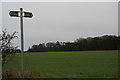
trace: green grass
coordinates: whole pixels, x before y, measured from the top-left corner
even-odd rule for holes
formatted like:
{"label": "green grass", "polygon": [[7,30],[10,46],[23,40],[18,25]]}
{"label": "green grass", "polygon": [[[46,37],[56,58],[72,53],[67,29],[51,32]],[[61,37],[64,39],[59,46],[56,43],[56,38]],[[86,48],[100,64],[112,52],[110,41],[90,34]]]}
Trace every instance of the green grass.
{"label": "green grass", "polygon": [[[117,77],[118,65],[118,51],[116,50],[110,51],[88,51],[64,52],[43,52],[25,53],[24,56],[24,64],[25,70],[29,70],[33,72],[36,77],[54,78],[112,78]],[[14,61],[12,61],[5,65],[4,70],[10,70],[21,71],[21,54],[19,53],[17,54],[16,54],[13,60]]]}

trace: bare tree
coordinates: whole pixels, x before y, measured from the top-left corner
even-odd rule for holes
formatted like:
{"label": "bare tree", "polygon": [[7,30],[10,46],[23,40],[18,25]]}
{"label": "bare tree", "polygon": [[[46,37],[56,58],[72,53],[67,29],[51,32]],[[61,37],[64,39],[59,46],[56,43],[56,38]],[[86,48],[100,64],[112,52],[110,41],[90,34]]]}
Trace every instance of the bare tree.
{"label": "bare tree", "polygon": [[8,62],[10,57],[11,57],[15,49],[17,49],[17,47],[13,47],[12,44],[12,42],[11,41],[16,38],[18,37],[14,35],[18,32],[14,32],[11,34],[6,31],[6,29],[2,31],[2,34],[0,34],[0,45],[2,53],[2,64],[4,64]]}

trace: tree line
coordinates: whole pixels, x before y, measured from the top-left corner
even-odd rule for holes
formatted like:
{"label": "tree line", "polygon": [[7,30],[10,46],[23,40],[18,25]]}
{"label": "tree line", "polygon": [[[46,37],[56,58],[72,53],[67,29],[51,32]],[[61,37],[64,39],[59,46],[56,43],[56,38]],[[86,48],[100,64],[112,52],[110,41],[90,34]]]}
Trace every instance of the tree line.
{"label": "tree line", "polygon": [[31,45],[33,46],[26,51],[28,52],[40,52],[55,51],[80,51],[95,50],[116,50],[120,49],[119,46],[119,44],[120,36],[110,35],[103,35],[105,36],[95,37],[79,38],[72,42],[63,42],[57,41],[55,42],[41,43],[38,45]]}

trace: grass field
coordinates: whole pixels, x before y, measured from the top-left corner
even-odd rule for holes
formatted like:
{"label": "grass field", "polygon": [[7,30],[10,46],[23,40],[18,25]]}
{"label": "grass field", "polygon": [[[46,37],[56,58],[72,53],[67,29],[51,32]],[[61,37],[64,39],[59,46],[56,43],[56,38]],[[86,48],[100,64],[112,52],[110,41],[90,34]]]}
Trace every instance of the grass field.
{"label": "grass field", "polygon": [[[24,58],[25,59],[24,64],[25,70],[29,70],[33,72],[36,77],[37,78],[41,77],[50,78],[112,78],[117,77],[118,65],[118,51],[112,50],[114,51],[110,50],[112,51],[88,51],[64,52],[39,52],[29,53],[25,53]],[[13,60],[14,61],[12,61],[5,65],[4,70],[8,70],[21,71],[21,54],[19,53],[17,54],[16,54]]]}

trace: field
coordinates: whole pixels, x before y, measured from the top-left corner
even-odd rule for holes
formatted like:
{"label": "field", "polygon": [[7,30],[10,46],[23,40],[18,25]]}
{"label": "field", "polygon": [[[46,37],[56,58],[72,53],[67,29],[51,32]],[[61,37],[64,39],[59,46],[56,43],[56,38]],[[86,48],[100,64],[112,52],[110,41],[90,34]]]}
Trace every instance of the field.
{"label": "field", "polygon": [[[118,51],[116,50],[112,50],[110,51],[82,51],[60,52],[43,52],[25,53],[24,56],[24,66],[25,70],[29,70],[33,72],[36,77],[37,78],[41,77],[48,78],[113,78],[117,77],[118,65]],[[21,71],[21,54],[19,53],[17,53],[12,61],[5,65],[4,70],[8,70]]]}

